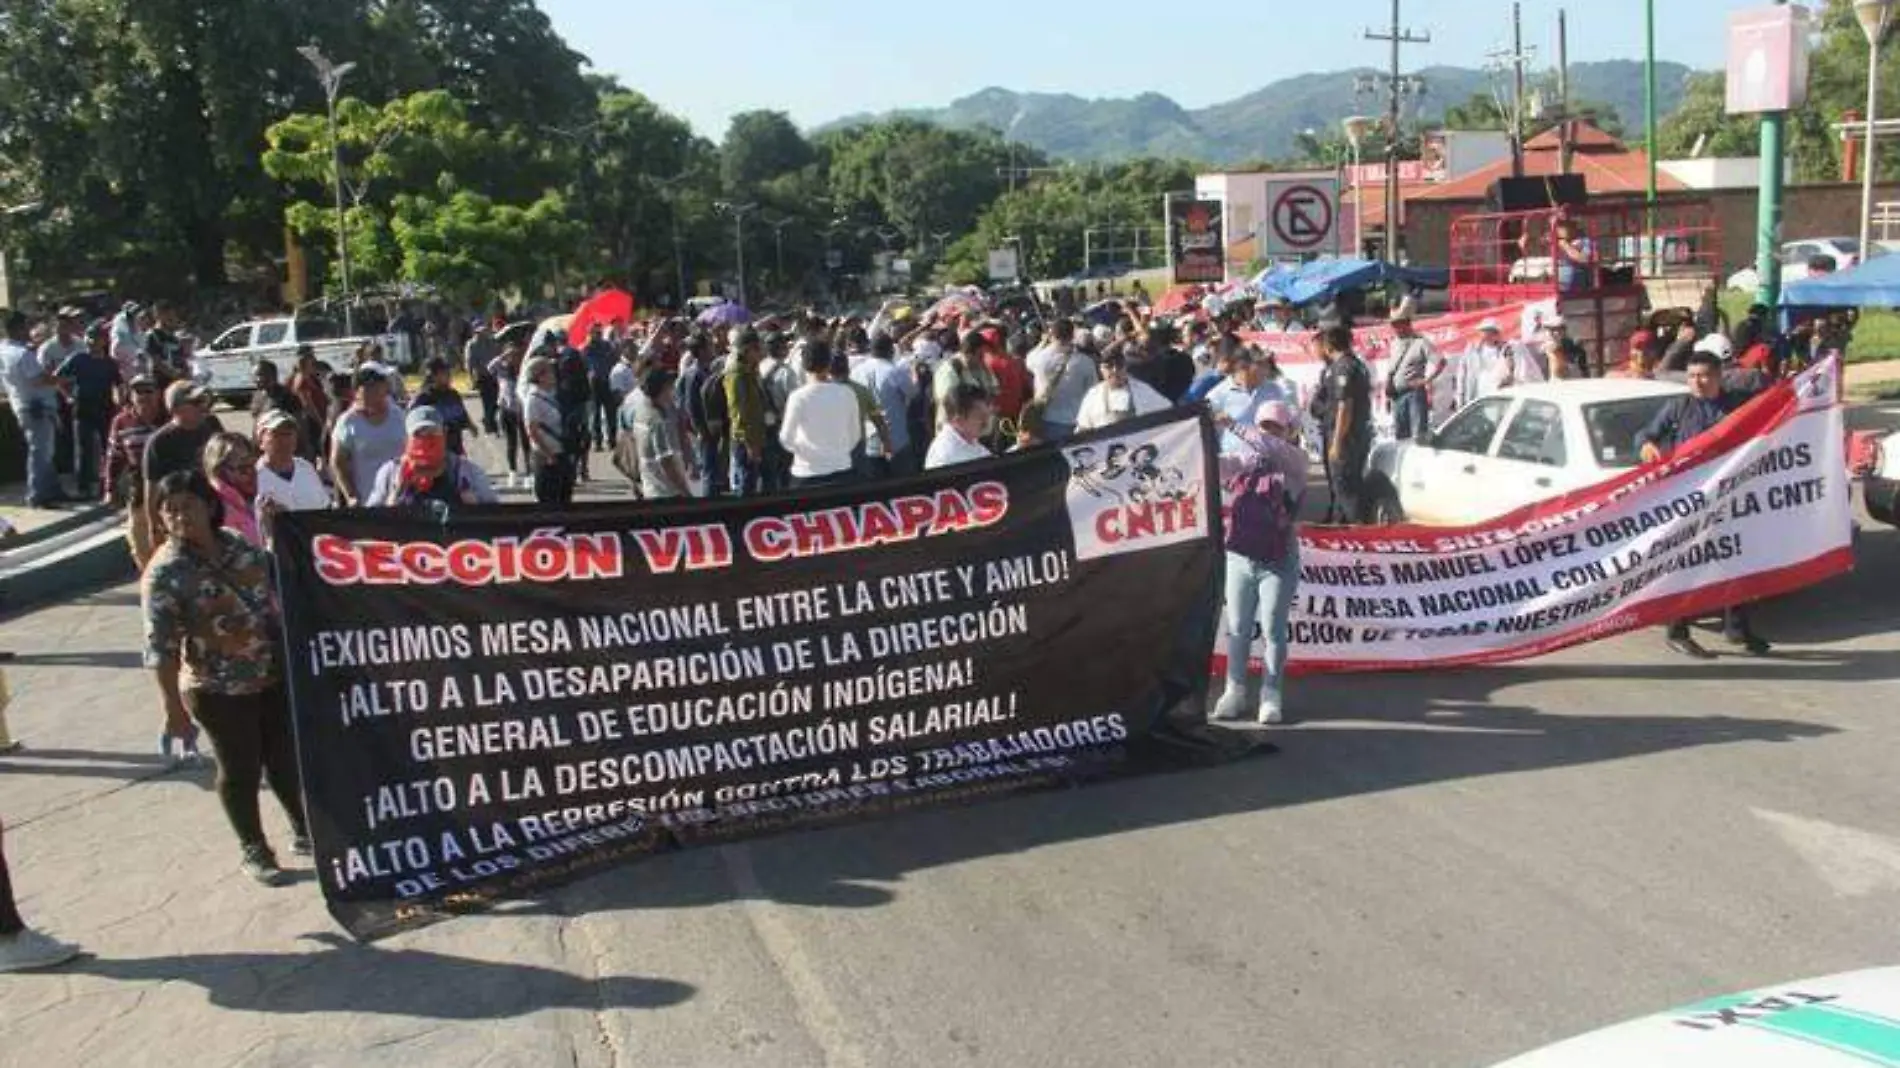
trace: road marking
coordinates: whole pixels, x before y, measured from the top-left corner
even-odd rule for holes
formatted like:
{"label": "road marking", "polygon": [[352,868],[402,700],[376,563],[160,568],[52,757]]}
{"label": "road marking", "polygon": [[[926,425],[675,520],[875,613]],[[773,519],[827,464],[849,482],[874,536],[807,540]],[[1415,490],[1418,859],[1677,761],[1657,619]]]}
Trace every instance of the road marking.
{"label": "road marking", "polygon": [[801,1023],[825,1056],[825,1063],[832,1068],[868,1068],[869,1060],[853,1040],[845,1018],[818,975],[796,932],[786,923],[780,906],[772,903],[758,879],[748,847],[741,845],[720,846],[719,854],[740,901],[740,907],[768,955],[772,959],[793,998]]}
{"label": "road marking", "polygon": [[1804,859],[1821,879],[1842,896],[1861,897],[1885,890],[1900,890],[1900,841],[1876,833],[1772,811],[1755,809],[1753,814],[1774,829],[1787,844]]}

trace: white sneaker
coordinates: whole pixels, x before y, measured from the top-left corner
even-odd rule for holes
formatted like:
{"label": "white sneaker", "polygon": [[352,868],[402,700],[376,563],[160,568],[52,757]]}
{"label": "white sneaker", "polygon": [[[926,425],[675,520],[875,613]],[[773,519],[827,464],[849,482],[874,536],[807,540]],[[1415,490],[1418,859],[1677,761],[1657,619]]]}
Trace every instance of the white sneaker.
{"label": "white sneaker", "polygon": [[49,968],[69,962],[81,954],[80,947],[60,942],[30,928],[10,937],[0,937],[0,973],[4,973]]}
{"label": "white sneaker", "polygon": [[1283,713],[1278,701],[1264,698],[1259,707],[1257,722],[1263,725],[1280,725],[1283,721]]}
{"label": "white sneaker", "polygon": [[1245,686],[1237,687],[1230,683],[1218,702],[1210,720],[1214,722],[1232,722],[1242,720],[1246,703]]}

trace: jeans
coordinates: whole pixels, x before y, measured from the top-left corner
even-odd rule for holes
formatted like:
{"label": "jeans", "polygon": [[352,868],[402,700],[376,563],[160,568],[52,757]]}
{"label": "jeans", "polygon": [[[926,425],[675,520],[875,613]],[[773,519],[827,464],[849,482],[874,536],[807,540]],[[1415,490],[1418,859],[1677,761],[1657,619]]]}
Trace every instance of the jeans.
{"label": "jeans", "polygon": [[482,402],[484,431],[490,435],[499,433],[498,418],[500,388],[498,380],[494,376],[484,373],[475,373],[476,386]]}
{"label": "jeans", "polygon": [[217,792],[228,819],[242,846],[265,845],[258,800],[261,779],[267,771],[270,786],[287,815],[296,836],[307,832],[287,696],[281,684],[259,694],[229,695],[190,690],[183,695],[189,713],[201,725],[213,745],[217,767]]}
{"label": "jeans", "polygon": [[763,457],[759,463],[754,462],[746,449],[742,446],[732,446],[728,475],[730,479],[729,486],[731,494],[736,497],[751,497],[759,495],[762,477]]}
{"label": "jeans", "polygon": [[1299,553],[1297,541],[1291,543],[1285,559],[1276,565],[1268,565],[1231,552],[1226,554],[1225,617],[1228,687],[1232,690],[1246,687],[1248,661],[1256,622],[1265,640],[1261,703],[1278,706],[1282,700],[1284,672],[1289,650],[1291,612],[1299,576]]}
{"label": "jeans", "polygon": [[705,477],[706,489],[706,498],[712,499],[724,496],[726,480],[719,477],[720,472],[727,470],[724,458],[726,450],[725,443],[717,437],[702,437],[699,442],[701,470]]}
{"label": "jeans", "polygon": [[767,495],[780,493],[790,488],[791,480],[789,471],[792,460],[790,453],[781,446],[774,433],[768,440],[765,447],[761,473],[762,492]]}
{"label": "jeans", "polygon": [[76,415],[74,419],[74,448],[77,486],[80,497],[97,498],[101,488],[101,459],[108,435],[110,417],[97,415]]}
{"label": "jeans", "polygon": [[47,502],[62,492],[55,470],[55,453],[57,441],[57,418],[49,403],[45,407],[30,402],[26,411],[20,415],[21,428],[28,449],[28,501],[35,504]]}
{"label": "jeans", "polygon": [[613,439],[620,401],[605,381],[595,381],[590,384],[591,396],[587,413],[588,427],[594,448],[603,451]]}
{"label": "jeans", "polygon": [[1394,400],[1395,432],[1398,440],[1413,440],[1428,437],[1430,430],[1430,392],[1428,388],[1418,387],[1406,391]]}
{"label": "jeans", "polygon": [[504,409],[498,412],[500,434],[504,440],[506,458],[510,474],[516,473],[518,469],[517,458],[532,463],[530,446],[522,417],[519,413]]}

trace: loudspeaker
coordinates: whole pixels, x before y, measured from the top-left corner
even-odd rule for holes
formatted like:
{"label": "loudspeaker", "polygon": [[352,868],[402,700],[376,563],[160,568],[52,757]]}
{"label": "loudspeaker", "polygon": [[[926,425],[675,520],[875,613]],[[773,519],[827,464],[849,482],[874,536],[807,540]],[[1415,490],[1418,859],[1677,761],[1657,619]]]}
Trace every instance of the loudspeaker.
{"label": "loudspeaker", "polygon": [[1553,175],[1549,176],[1499,179],[1490,189],[1487,196],[1488,208],[1492,213],[1531,211],[1560,206],[1579,206],[1587,203],[1589,198],[1585,178],[1580,175]]}

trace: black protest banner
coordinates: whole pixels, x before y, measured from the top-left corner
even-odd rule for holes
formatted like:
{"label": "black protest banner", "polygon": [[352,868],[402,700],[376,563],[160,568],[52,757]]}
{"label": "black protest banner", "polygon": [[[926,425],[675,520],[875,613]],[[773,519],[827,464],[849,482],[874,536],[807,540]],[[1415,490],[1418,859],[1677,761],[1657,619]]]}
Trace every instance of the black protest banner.
{"label": "black protest banner", "polygon": [[322,886],[334,916],[364,940],[553,885],[629,857],[783,829],[1081,781],[1138,767],[1164,746],[1156,732],[1171,715],[1199,720],[1220,570],[1211,430],[1197,417],[1167,414],[1052,449],[892,483],[725,504],[585,506],[561,512],[489,507],[448,515],[401,512],[298,513],[280,516],[275,529],[294,715]]}

